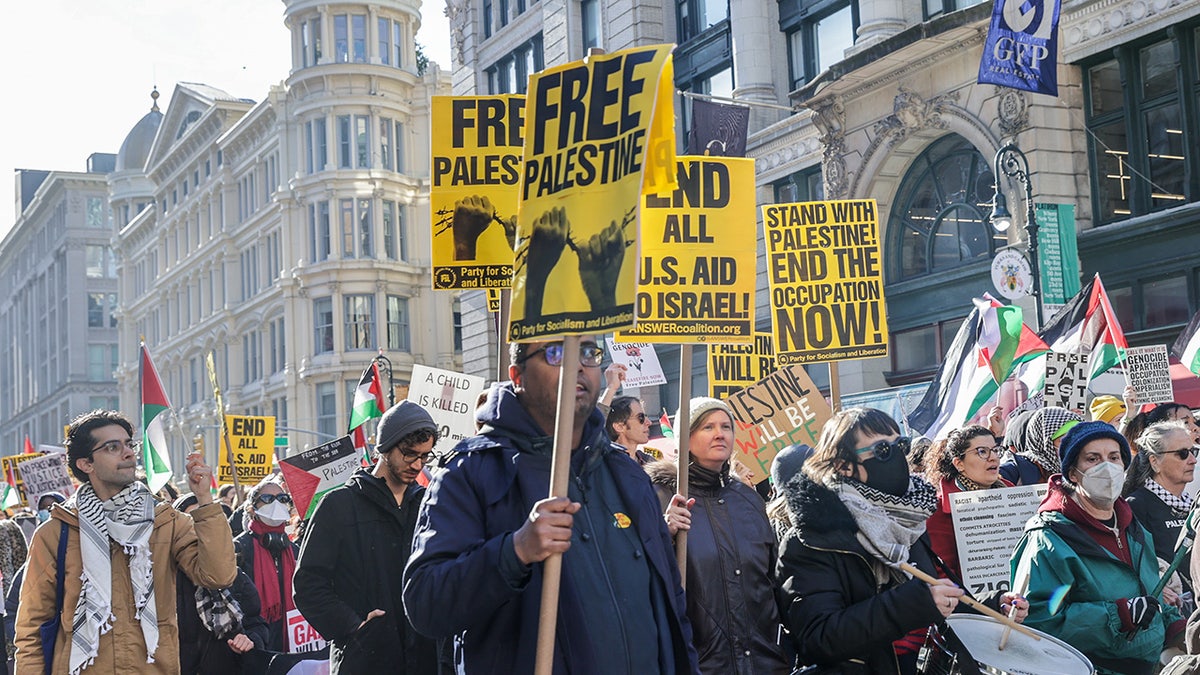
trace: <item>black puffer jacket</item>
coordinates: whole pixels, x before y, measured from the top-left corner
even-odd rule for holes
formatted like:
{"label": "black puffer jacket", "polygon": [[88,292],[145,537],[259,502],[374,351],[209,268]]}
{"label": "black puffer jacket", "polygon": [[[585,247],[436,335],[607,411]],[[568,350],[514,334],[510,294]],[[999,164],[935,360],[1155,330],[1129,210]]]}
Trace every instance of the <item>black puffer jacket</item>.
{"label": "black puffer jacket", "polygon": [[[889,675],[901,672],[891,643],[913,630],[942,621],[926,584],[915,579],[877,589],[870,555],[856,539],[857,527],[853,517],[835,493],[800,474],[786,485],[785,492],[796,524],[783,540],[777,569],[784,623],[790,631],[800,662],[820,666],[820,673]],[[917,567],[936,576],[928,545],[923,538],[911,549],[911,562]]]}
{"label": "black puffer jacket", "polygon": [[[780,625],[773,571],[777,548],[775,534],[766,516],[764,501],[754,490],[729,476],[727,467],[719,474],[692,463],[689,469],[689,497],[695,498],[687,540],[687,608],[702,673],[716,675],[745,675],[786,674],[791,670],[777,641]],[[676,465],[663,461],[645,465],[665,510],[676,490]]]}

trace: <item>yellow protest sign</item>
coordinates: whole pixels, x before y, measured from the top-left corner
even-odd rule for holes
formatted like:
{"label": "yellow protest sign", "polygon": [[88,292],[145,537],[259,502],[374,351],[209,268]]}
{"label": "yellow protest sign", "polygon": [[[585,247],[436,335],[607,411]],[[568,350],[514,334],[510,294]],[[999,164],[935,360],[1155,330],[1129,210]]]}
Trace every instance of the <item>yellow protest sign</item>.
{"label": "yellow protest sign", "polygon": [[677,159],[677,188],[670,196],[646,195],[643,204],[635,326],[620,333],[619,339],[675,343],[716,342],[729,343],[749,343],[753,341],[757,255],[755,239],[746,235],[746,224],[753,220],[755,187],[754,159],[682,156]]}
{"label": "yellow protest sign", "polygon": [[878,231],[877,206],[874,199],[764,205],[762,209],[777,363],[781,366],[796,363],[829,361],[886,356],[888,335]]}
{"label": "yellow protest sign", "polygon": [[19,506],[29,506],[28,497],[25,492],[25,482],[19,470],[18,465],[23,462],[43,457],[45,453],[39,452],[7,456],[0,458],[0,467],[3,471],[5,481],[12,483],[16,486],[20,501]]}
{"label": "yellow protest sign", "polygon": [[[242,484],[251,486],[271,474],[274,459],[275,417],[225,415],[228,442],[238,468],[238,479]],[[221,453],[218,464],[217,482],[223,484],[233,482],[233,476],[229,461],[228,453]]]}
{"label": "yellow protest sign", "polygon": [[562,335],[578,335],[614,330],[633,325],[641,195],[669,193],[675,186],[673,75],[670,45],[655,45],[602,55],[552,68],[531,77],[528,93],[515,270],[511,303],[510,341],[521,342]]}
{"label": "yellow protest sign", "polygon": [[487,308],[489,313],[498,313],[501,309],[501,293],[499,289],[487,289]]}
{"label": "yellow protest sign", "polygon": [[724,399],[759,381],[776,370],[771,333],[755,331],[753,344],[742,345],[708,344],[709,367],[708,372],[710,397]]}
{"label": "yellow protest sign", "polygon": [[431,187],[433,289],[468,289],[510,287],[511,282],[521,160],[525,99],[517,95],[460,97],[432,96]]}
{"label": "yellow protest sign", "polygon": [[735,416],[735,458],[747,468],[753,483],[757,483],[768,476],[773,459],[782,448],[799,443],[815,446],[825,423],[832,415],[831,408],[801,365],[790,365],[779,369],[757,383],[730,396],[726,400]]}

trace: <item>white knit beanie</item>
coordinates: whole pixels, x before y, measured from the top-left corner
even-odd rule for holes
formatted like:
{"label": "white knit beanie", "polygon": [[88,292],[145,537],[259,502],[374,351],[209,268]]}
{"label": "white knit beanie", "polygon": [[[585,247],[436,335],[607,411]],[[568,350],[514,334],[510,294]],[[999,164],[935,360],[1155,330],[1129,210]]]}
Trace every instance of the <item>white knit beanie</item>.
{"label": "white knit beanie", "polygon": [[[689,409],[689,416],[688,433],[690,434],[705,414],[715,409],[721,410],[728,414],[732,423],[735,418],[732,411],[725,401],[709,397],[695,397],[690,400]],[[680,423],[680,414],[678,410],[675,416],[675,429],[681,431],[683,426]]]}

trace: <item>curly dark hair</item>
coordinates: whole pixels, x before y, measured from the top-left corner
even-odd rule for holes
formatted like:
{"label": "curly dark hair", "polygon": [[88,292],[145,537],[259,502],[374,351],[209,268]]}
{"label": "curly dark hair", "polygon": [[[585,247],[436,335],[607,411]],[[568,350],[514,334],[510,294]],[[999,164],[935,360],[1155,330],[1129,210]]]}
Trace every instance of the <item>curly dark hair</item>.
{"label": "curly dark hair", "polygon": [[954,459],[963,457],[970,448],[973,440],[982,436],[994,436],[991,430],[980,425],[970,425],[965,427],[952,430],[936,453],[931,449],[926,458],[926,476],[933,485],[937,486],[945,479],[956,479],[961,473],[953,464]]}
{"label": "curly dark hair", "polygon": [[80,482],[89,482],[91,477],[76,466],[76,461],[80,459],[88,459],[95,443],[93,432],[100,428],[113,425],[121,426],[132,438],[134,431],[131,421],[118,411],[96,409],[80,415],[73,419],[67,428],[64,440],[70,471]]}

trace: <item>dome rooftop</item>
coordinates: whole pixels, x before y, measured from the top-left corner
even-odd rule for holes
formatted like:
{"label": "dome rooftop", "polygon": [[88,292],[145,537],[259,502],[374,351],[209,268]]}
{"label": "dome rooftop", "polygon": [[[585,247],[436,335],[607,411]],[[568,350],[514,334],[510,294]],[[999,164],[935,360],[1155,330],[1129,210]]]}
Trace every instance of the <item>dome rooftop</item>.
{"label": "dome rooftop", "polygon": [[143,170],[163,118],[163,114],[156,103],[159,96],[156,86],[150,95],[153,102],[151,110],[138,121],[127,135],[118,152],[115,165],[115,171],[119,172],[129,170]]}

